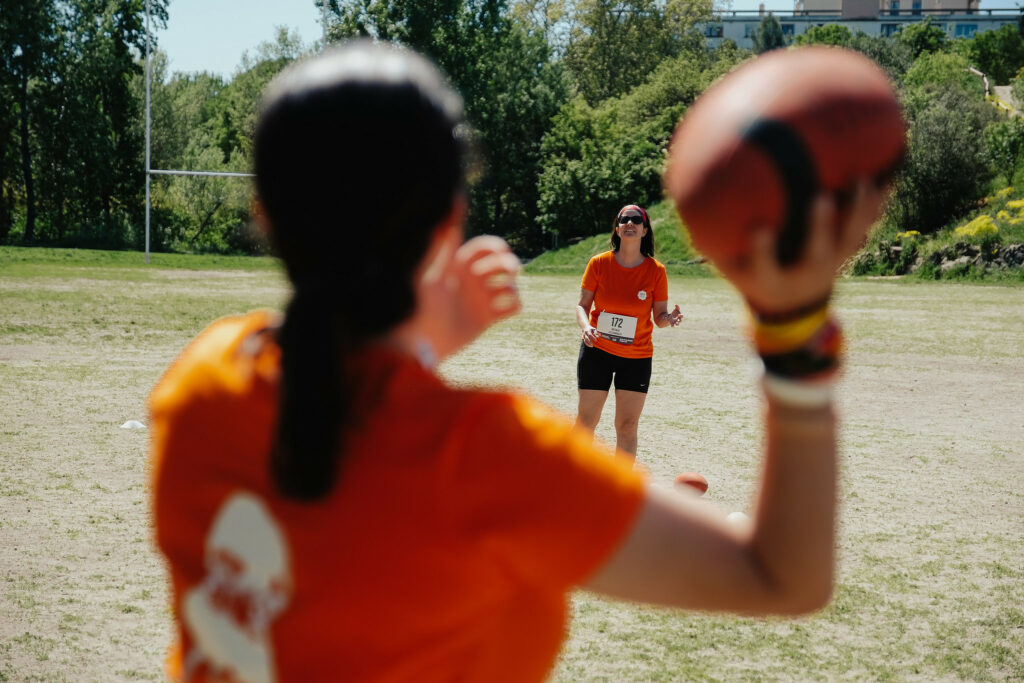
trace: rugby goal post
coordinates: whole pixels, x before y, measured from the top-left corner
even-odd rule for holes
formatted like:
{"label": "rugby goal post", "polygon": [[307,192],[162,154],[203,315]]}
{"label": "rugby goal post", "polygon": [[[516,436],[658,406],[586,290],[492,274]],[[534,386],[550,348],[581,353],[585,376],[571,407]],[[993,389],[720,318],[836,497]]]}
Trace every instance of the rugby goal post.
{"label": "rugby goal post", "polygon": [[[145,5],[146,20],[145,24],[146,38],[145,67],[145,223],[145,263],[150,264],[151,222],[151,179],[153,175],[171,175],[250,178],[254,175],[250,173],[173,169],[151,169],[151,1],[146,0]],[[326,24],[327,0],[320,0],[321,13],[322,39],[326,45]]]}

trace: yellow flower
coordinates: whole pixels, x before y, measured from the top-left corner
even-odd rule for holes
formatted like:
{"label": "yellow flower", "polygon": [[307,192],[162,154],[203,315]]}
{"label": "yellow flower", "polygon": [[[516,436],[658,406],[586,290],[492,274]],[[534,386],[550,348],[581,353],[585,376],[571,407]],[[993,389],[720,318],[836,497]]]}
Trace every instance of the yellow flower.
{"label": "yellow flower", "polygon": [[1007,221],[1011,219],[1010,213],[1004,210],[1000,210],[995,216],[1000,220]]}
{"label": "yellow flower", "polygon": [[1007,196],[1013,192],[1014,190],[1013,186],[1008,186],[1001,189],[995,193],[994,198],[1001,198]]}
{"label": "yellow flower", "polygon": [[920,232],[916,230],[909,230],[909,231],[897,233],[895,236],[896,239],[900,239],[913,238],[920,235]]}
{"label": "yellow flower", "polygon": [[1011,200],[1006,203],[1006,207],[1010,209],[1024,209],[1024,199],[1017,199],[1015,200]]}
{"label": "yellow flower", "polygon": [[994,223],[991,217],[987,215],[981,215],[966,224],[955,229],[955,235],[963,237],[983,237],[998,234],[998,228]]}

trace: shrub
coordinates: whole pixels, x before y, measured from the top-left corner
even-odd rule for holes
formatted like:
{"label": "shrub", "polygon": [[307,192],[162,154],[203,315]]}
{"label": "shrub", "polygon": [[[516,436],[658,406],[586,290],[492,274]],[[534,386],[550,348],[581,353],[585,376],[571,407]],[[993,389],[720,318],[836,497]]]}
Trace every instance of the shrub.
{"label": "shrub", "polygon": [[925,234],[933,233],[968,212],[985,193],[993,173],[983,148],[982,130],[998,115],[993,107],[959,87],[953,86],[938,90],[929,85],[912,94],[916,104],[912,110],[908,158],[897,180],[890,207],[890,217],[896,226],[915,229]]}
{"label": "shrub", "polygon": [[954,234],[959,237],[973,238],[974,240],[981,241],[999,234],[998,228],[993,221],[992,217],[986,214],[982,214],[962,226],[955,228]]}

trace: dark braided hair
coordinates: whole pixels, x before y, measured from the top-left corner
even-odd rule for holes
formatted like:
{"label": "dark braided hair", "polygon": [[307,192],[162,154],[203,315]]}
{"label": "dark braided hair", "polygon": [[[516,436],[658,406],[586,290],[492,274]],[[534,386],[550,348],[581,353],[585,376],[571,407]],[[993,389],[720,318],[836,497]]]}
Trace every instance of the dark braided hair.
{"label": "dark braided hair", "polygon": [[279,418],[270,462],[272,478],[282,496],[309,501],[327,496],[339,475],[345,431],[352,423],[352,392],[358,382],[357,370],[345,360],[410,316],[416,306],[413,276],[426,251],[433,232],[453,208],[453,200],[464,188],[461,100],[432,64],[414,53],[390,45],[356,41],[289,67],[268,86],[255,134],[254,153],[257,190],[270,224],[272,242],[295,288],[278,337],[282,355]]}

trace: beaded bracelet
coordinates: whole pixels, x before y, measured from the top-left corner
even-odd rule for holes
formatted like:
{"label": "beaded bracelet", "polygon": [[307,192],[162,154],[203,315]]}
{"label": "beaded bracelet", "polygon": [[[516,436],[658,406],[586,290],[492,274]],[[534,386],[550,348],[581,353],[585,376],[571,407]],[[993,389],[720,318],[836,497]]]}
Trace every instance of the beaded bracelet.
{"label": "beaded bracelet", "polygon": [[798,315],[778,316],[768,319],[753,313],[751,335],[763,363],[764,371],[762,386],[766,394],[781,402],[798,407],[810,408],[827,406],[831,401],[833,385],[838,373],[843,345],[842,329],[829,313],[828,306],[806,307]]}
{"label": "beaded bracelet", "polygon": [[755,344],[768,373],[781,377],[793,379],[809,379],[828,375],[837,371],[843,347],[842,333],[838,324],[826,314],[825,318],[811,334],[798,346],[786,348],[780,344],[765,344],[755,336]]}

